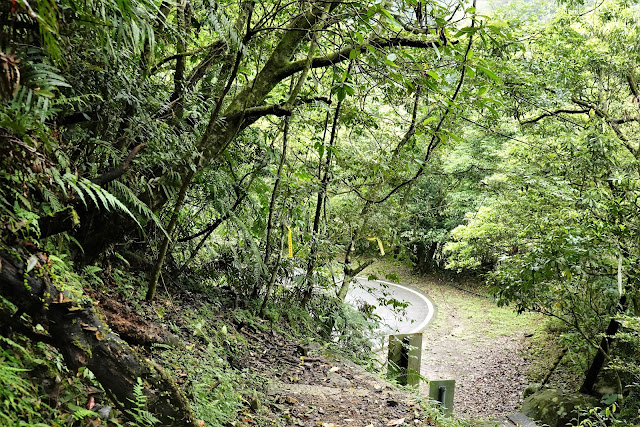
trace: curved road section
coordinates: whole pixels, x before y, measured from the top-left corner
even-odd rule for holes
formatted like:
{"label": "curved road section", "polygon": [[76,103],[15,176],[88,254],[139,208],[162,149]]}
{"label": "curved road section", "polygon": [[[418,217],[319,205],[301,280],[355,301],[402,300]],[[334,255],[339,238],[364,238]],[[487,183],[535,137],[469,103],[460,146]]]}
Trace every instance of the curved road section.
{"label": "curved road section", "polygon": [[[433,303],[423,294],[406,286],[379,280],[368,280],[359,276],[356,282],[352,284],[345,300],[356,307],[362,307],[364,303],[374,307],[373,312],[381,317],[381,326],[377,332],[385,335],[390,334],[409,334],[421,332],[433,318],[435,312]],[[409,304],[406,309],[395,310],[389,305],[383,302],[390,299],[394,299],[400,302],[405,302]]]}

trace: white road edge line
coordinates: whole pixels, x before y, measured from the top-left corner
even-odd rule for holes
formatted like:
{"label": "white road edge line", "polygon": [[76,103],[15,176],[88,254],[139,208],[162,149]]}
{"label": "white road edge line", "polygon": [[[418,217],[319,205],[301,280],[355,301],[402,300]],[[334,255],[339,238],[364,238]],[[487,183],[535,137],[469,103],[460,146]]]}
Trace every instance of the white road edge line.
{"label": "white road edge line", "polygon": [[[402,288],[417,295],[419,297],[425,302],[429,310],[427,315],[421,324],[409,333],[410,334],[421,332],[427,325],[431,320],[434,314],[434,310],[433,303],[424,295],[408,287],[398,284],[390,282],[379,280],[372,280],[372,282],[376,282],[398,287]],[[356,277],[357,281],[358,280],[370,281],[363,277]]]}

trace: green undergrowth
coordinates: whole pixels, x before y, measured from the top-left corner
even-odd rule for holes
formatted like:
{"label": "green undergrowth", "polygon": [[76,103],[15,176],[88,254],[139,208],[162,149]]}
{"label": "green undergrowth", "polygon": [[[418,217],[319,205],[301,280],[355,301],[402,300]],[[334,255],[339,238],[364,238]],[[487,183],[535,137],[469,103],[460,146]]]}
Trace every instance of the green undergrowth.
{"label": "green undergrowth", "polygon": [[[266,307],[262,317],[257,315],[261,302],[238,297],[219,281],[208,278],[189,278],[185,282],[171,288],[161,286],[155,302],[148,304],[142,300],[143,277],[116,269],[111,272],[110,289],[156,323],[162,323],[171,332],[181,337],[184,344],[176,346],[154,345],[150,353],[181,386],[197,417],[209,425],[282,425],[268,407],[272,397],[266,395],[269,383],[266,377],[250,368],[247,360],[262,351],[261,343],[251,338],[262,335],[277,341],[283,339],[296,342],[327,354],[338,354],[357,363],[374,367],[376,363],[372,356],[371,343],[367,334],[375,325],[362,313],[322,294],[315,295],[304,309],[298,304],[292,290],[277,288]],[[106,287],[101,284],[96,287],[106,292]]]}
{"label": "green undergrowth", "polygon": [[532,336],[527,344],[526,350],[531,363],[528,373],[533,383],[541,383],[548,377],[547,386],[571,390],[579,388],[581,378],[586,370],[588,361],[583,352],[577,353],[567,346],[569,342],[561,337],[569,331],[566,326],[553,319],[546,319],[541,325],[536,334]]}
{"label": "green undergrowth", "polygon": [[[254,335],[279,337],[312,347],[326,354],[338,354],[382,375],[381,366],[373,356],[370,336],[376,322],[368,314],[339,303],[325,294],[317,293],[305,308],[297,304],[292,290],[278,288],[267,305],[263,317],[256,316],[261,301],[250,301],[229,293],[216,281],[191,279],[188,283],[161,285],[156,300],[151,304],[143,301],[145,278],[141,272],[132,272],[114,267],[107,271],[87,266],[76,274],[68,262],[62,261],[54,274],[79,296],[82,292],[77,283],[89,284],[93,292],[105,292],[127,302],[131,309],[181,338],[179,345],[157,344],[142,350],[163,366],[182,388],[197,417],[207,425],[283,425],[283,421],[268,409],[272,398],[267,392],[270,383],[262,373],[253,371],[247,362],[248,358],[260,350],[260,343],[253,340]],[[68,372],[60,355],[53,347],[13,334],[11,338],[1,337],[0,373],[3,420],[0,425],[101,425],[96,416],[86,409],[91,389],[100,390],[90,371]],[[126,425],[152,425],[153,417],[144,410],[144,396],[127,415],[114,410],[109,414],[111,425],[117,425],[127,419]],[[396,269],[384,266],[373,273],[385,279],[419,286],[425,278],[413,275],[406,265],[397,262]],[[421,403],[423,418],[442,427],[456,427],[467,425],[466,421],[445,416],[434,406],[424,399]],[[486,317],[500,329],[524,327],[506,325],[512,319],[504,314],[494,316],[490,313]],[[477,308],[469,307],[473,312],[483,312],[491,302],[476,298],[479,302]],[[99,404],[110,405],[101,392],[95,396]]]}
{"label": "green undergrowth", "polygon": [[[108,405],[104,399],[104,392],[94,378],[93,374],[88,369],[82,368],[73,373],[67,369],[60,354],[51,346],[42,342],[35,342],[21,334],[4,330],[0,336],[0,426],[72,426],[105,425],[97,413],[87,410],[86,406],[90,401],[94,405],[102,403]],[[111,426],[125,425],[122,415],[119,411],[106,409],[106,417]],[[126,425],[139,426],[132,417]]]}

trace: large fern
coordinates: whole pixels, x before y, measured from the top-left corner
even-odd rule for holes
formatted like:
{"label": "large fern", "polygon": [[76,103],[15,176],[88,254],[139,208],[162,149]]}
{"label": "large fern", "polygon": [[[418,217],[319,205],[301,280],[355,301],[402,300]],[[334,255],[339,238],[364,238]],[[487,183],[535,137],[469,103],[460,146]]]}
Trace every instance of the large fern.
{"label": "large fern", "polygon": [[105,208],[108,212],[112,209],[119,210],[125,213],[131,218],[142,228],[136,216],[116,197],[98,185],[85,178],[76,176],[68,172],[62,176],[62,181],[72,188],[86,207],[87,205],[87,200],[85,196],[89,197],[96,207],[101,208]]}
{"label": "large fern", "polygon": [[160,420],[147,410],[147,397],[144,393],[144,388],[142,380],[138,377],[136,383],[133,388],[133,395],[134,399],[130,399],[133,408],[127,411],[128,415],[132,418],[132,422],[128,425],[139,427],[145,427],[154,426],[160,423]]}
{"label": "large fern", "polygon": [[123,201],[136,209],[139,214],[145,218],[152,220],[157,227],[167,236],[168,236],[160,220],[154,212],[143,202],[142,202],[130,188],[122,182],[116,180],[109,183],[109,188],[110,192],[119,197]]}

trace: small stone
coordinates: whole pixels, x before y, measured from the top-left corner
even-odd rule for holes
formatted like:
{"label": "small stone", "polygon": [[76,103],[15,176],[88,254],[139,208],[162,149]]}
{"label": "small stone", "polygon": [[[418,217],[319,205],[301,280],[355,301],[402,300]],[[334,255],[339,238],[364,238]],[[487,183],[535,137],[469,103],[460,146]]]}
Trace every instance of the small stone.
{"label": "small stone", "polygon": [[105,406],[96,410],[94,409],[94,410],[100,417],[101,418],[108,421],[112,407],[110,406]]}

